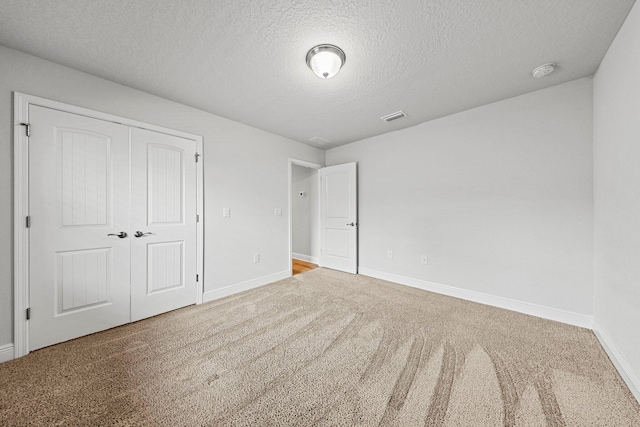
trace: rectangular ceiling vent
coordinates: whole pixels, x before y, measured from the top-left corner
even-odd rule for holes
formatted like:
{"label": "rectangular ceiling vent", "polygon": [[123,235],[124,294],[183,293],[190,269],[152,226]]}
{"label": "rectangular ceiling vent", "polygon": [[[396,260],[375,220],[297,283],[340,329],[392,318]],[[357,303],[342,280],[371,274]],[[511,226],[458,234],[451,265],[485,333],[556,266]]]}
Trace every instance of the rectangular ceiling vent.
{"label": "rectangular ceiling vent", "polygon": [[399,112],[392,113],[382,117],[380,118],[384,121],[389,122],[408,116],[402,111],[397,111]]}
{"label": "rectangular ceiling vent", "polygon": [[331,142],[327,140],[319,137],[314,137],[310,139],[310,141],[319,145],[325,145],[330,143]]}

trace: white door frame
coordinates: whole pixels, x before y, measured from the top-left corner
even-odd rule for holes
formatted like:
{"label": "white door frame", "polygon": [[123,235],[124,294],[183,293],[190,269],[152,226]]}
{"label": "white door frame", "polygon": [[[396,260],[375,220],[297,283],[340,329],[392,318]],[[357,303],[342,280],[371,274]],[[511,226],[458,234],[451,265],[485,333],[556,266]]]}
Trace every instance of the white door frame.
{"label": "white door frame", "polygon": [[[295,165],[314,169],[318,171],[323,167],[322,165],[306,161],[290,158],[288,160],[288,203],[289,237],[289,253],[288,257],[289,269],[289,276],[292,276],[292,255],[293,251],[292,244],[293,225],[292,202],[292,191],[293,187],[292,182],[292,166]],[[318,191],[318,208],[320,209],[320,194]],[[319,191],[319,179],[318,181],[318,189]]]}
{"label": "white door frame", "polygon": [[[35,105],[106,121],[118,123],[127,126],[136,127],[196,141],[196,150],[201,156],[203,149],[203,137],[105,113],[21,93],[14,91],[14,121],[13,125],[14,139],[14,304],[14,359],[29,354],[29,330],[25,312],[29,306],[29,230],[26,225],[26,219],[29,215],[29,162],[29,140],[26,134],[25,124],[29,123],[29,105]],[[196,166],[197,170],[197,214],[201,220],[197,222],[197,272],[199,279],[197,286],[196,304],[201,304],[203,300],[203,285],[204,281],[203,266],[203,235],[204,227],[203,204],[204,200],[203,181],[203,162],[199,161]]]}

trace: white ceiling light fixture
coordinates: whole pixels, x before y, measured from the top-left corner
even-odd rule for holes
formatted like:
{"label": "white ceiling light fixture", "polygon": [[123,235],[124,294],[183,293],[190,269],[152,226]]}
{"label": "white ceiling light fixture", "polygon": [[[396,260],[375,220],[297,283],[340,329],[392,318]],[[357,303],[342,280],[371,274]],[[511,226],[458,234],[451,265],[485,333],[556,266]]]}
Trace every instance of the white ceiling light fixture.
{"label": "white ceiling light fixture", "polygon": [[546,76],[550,74],[554,71],[556,67],[556,63],[549,63],[538,66],[533,71],[532,69],[532,74],[534,78],[541,78]]}
{"label": "white ceiling light fixture", "polygon": [[306,59],[306,63],[317,76],[324,79],[329,79],[336,75],[345,62],[346,58],[345,53],[339,47],[328,44],[322,44],[314,47],[307,53]]}

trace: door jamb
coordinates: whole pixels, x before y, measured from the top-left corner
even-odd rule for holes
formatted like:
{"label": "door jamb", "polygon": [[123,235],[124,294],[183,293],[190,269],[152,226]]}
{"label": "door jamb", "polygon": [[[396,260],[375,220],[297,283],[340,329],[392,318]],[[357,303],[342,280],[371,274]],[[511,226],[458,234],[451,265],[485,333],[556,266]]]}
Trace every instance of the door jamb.
{"label": "door jamb", "polygon": [[[292,276],[292,236],[293,232],[292,225],[293,218],[292,209],[292,191],[293,187],[292,182],[292,167],[295,165],[314,169],[318,171],[318,190],[319,188],[319,171],[323,166],[319,164],[301,160],[290,158],[288,160],[288,199],[289,243],[288,264],[289,262],[289,276]],[[318,191],[318,209],[320,209],[320,195]]]}
{"label": "door jamb", "polygon": [[96,119],[149,130],[195,141],[197,152],[200,158],[196,165],[197,177],[197,214],[200,219],[197,223],[197,272],[199,279],[196,285],[196,304],[203,303],[204,279],[204,219],[203,136],[183,132],[89,109],[18,92],[14,92],[13,136],[14,144],[14,157],[13,161],[14,173],[14,285],[14,331],[14,359],[29,354],[29,330],[26,311],[29,306],[29,231],[25,222],[29,212],[29,164],[29,140],[23,126],[29,123],[29,105],[35,105]]}

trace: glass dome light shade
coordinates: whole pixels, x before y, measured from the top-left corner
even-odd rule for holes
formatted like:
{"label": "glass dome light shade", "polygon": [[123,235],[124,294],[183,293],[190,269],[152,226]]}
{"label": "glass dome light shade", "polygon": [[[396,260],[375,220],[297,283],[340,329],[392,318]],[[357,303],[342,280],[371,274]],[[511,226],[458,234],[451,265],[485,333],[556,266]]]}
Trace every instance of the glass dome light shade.
{"label": "glass dome light shade", "polygon": [[307,64],[318,77],[325,79],[331,78],[336,75],[346,60],[344,52],[336,46],[330,45],[318,45],[310,50],[307,55]]}

